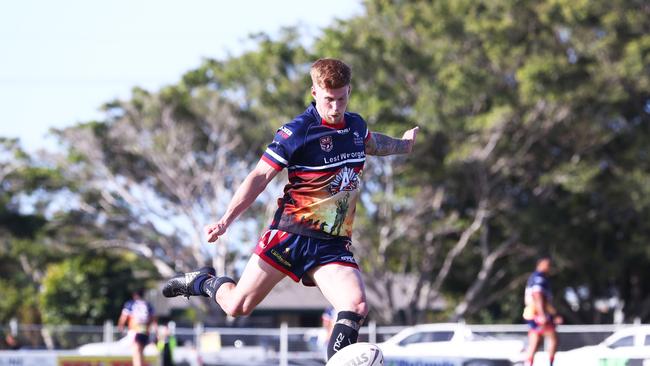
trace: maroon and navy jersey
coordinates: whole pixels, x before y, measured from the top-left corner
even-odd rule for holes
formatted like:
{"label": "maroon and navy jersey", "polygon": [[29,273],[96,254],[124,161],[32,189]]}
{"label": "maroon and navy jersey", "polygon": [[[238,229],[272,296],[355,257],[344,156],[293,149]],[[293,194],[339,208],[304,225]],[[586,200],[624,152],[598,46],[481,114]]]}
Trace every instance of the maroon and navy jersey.
{"label": "maroon and navy jersey", "polygon": [[278,129],[274,139],[261,158],[278,170],[287,168],[289,183],[285,186],[283,197],[278,200],[278,208],[270,228],[318,238],[351,237],[356,204],[360,194],[361,178],[365,160],[365,144],[370,135],[365,121],[358,114],[346,112],[342,123],[335,126],[326,124],[319,115],[313,102],[306,111]]}
{"label": "maroon and navy jersey", "polygon": [[533,293],[540,292],[546,301],[550,301],[552,299],[552,295],[550,283],[548,279],[545,274],[541,272],[535,271],[529,277],[525,289],[525,304],[530,305],[534,303],[533,297]]}
{"label": "maroon and navy jersey", "polygon": [[147,333],[148,324],[154,315],[154,309],[152,305],[146,301],[141,299],[131,300],[126,302],[121,312],[129,316],[129,329],[141,333]]}

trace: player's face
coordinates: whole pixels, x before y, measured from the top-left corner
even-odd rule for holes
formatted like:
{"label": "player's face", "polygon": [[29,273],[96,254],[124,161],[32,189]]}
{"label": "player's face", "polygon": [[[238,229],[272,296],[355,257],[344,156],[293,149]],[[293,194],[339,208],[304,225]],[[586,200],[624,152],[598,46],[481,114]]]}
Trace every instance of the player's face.
{"label": "player's face", "polygon": [[350,93],[350,85],[334,89],[323,88],[317,85],[312,85],[312,95],[315,100],[317,110],[323,119],[324,118],[328,124],[337,124],[343,122],[343,117],[347,107]]}
{"label": "player's face", "polygon": [[550,271],[551,265],[551,261],[548,259],[542,259],[544,260],[540,260],[538,264],[538,271],[542,272],[547,273]]}

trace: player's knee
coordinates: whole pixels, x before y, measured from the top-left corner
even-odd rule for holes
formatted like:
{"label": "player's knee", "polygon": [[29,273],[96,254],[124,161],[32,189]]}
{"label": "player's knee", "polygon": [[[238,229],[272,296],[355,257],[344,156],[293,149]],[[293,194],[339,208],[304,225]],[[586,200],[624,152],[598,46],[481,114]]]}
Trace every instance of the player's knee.
{"label": "player's knee", "polygon": [[364,318],[367,317],[369,310],[369,306],[368,308],[367,302],[363,301],[358,301],[360,302],[356,302],[350,310],[360,315]]}
{"label": "player's knee", "polygon": [[222,307],[222,309],[228,316],[235,317],[248,315],[245,311],[246,309],[240,304],[224,304],[220,306]]}
{"label": "player's knee", "polygon": [[254,306],[251,306],[249,302],[245,301],[245,299],[234,299],[231,301],[229,301],[223,304],[220,304],[224,312],[228,315],[233,317],[244,316],[250,315],[254,309]]}

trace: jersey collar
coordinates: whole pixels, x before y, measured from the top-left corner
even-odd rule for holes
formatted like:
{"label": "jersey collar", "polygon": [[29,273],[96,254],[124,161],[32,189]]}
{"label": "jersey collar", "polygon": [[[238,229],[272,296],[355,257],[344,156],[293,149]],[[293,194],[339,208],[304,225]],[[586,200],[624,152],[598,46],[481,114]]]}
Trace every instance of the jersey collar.
{"label": "jersey collar", "polygon": [[315,102],[312,101],[310,107],[309,107],[314,115],[321,120],[321,125],[331,128],[339,130],[344,129],[346,126],[346,122],[345,113],[344,116],[343,120],[341,123],[333,124],[329,124],[325,119],[320,116],[316,108]]}
{"label": "jersey collar", "polygon": [[346,128],[345,115],[342,122],[336,124],[332,124],[328,123],[325,119],[321,118],[321,123],[322,125],[327,127],[332,128],[339,130]]}

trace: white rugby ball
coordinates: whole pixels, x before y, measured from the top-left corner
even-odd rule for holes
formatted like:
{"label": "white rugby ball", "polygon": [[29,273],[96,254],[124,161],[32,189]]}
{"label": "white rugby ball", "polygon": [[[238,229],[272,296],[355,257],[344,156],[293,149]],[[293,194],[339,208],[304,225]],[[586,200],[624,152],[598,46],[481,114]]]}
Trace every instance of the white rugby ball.
{"label": "white rugby ball", "polygon": [[377,345],[365,342],[359,342],[345,347],[334,354],[327,363],[326,366],[379,366],[384,364],[383,359],[383,354]]}

